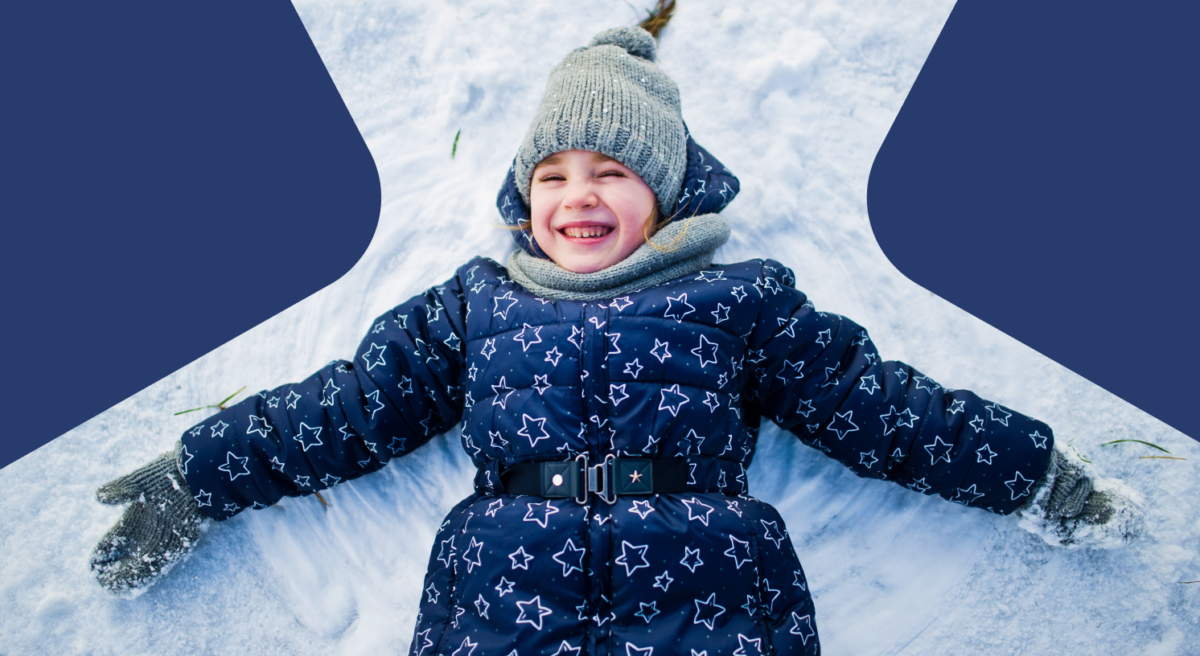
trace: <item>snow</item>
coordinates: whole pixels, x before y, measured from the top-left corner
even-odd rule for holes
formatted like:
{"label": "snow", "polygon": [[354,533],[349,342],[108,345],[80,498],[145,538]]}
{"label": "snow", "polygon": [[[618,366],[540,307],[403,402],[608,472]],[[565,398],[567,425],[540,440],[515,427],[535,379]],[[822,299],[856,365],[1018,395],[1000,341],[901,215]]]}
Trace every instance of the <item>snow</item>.
{"label": "snow", "polygon": [[[740,176],[744,191],[725,213],[735,232],[717,262],[772,256],[789,265],[818,308],[846,314],[868,328],[886,358],[908,361],[946,386],[967,388],[1046,421],[1109,476],[1120,478],[1146,498],[1146,535],[1130,548],[1099,551],[1054,549],[1007,518],[925,497],[882,481],[862,479],[771,426],[764,427],[750,476],[751,492],[780,509],[815,593],[822,644],[828,654],[1200,653],[1200,584],[1180,583],[1200,579],[1200,445],[911,283],[891,266],[871,235],[865,201],[869,167],[953,4],[948,0],[761,1],[745,7],[703,0],[683,0],[660,45],[660,64],[680,85],[686,118],[695,138]],[[149,591],[134,599],[117,599],[98,587],[87,568],[88,552],[121,511],[94,502],[94,489],[166,450],[198,417],[171,413],[221,399],[243,385],[255,391],[302,378],[329,360],[350,355],[374,316],[442,279],[476,253],[502,259],[511,246],[492,202],[554,63],[605,27],[636,22],[635,11],[623,2],[463,1],[442,3],[297,1],[297,8],[375,158],[384,190],[378,234],[357,267],[332,285],[0,472],[0,654],[75,653],[354,654],[407,649],[433,534],[448,508],[470,492],[472,472],[455,435],[444,436],[380,472],[325,492],[328,511],[314,498],[296,499],[210,527],[195,553]],[[1152,441],[1185,460],[1139,458],[1164,454],[1134,443],[1099,445],[1123,437]],[[461,129],[456,158],[449,157],[455,133]]]}

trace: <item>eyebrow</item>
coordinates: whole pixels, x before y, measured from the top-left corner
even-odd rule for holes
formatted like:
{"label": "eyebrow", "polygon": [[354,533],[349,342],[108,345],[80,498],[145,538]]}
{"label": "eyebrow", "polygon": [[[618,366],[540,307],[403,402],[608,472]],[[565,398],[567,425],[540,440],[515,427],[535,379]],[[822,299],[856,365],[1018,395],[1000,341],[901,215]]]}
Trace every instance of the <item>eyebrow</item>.
{"label": "eyebrow", "polygon": [[[553,165],[561,163],[561,153],[557,153],[542,160],[535,168],[535,169],[544,165]],[[621,163],[616,159],[598,152],[590,151],[592,155],[592,161],[600,163],[611,161]]]}

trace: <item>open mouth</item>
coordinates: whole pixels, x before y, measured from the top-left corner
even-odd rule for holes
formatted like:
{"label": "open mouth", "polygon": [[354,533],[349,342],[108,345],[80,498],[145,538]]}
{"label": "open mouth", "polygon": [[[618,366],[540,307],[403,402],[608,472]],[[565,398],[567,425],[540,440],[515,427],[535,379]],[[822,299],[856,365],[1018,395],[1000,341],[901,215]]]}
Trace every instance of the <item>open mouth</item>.
{"label": "open mouth", "polygon": [[578,239],[598,239],[607,235],[613,231],[613,228],[608,226],[582,226],[578,227],[566,227],[559,231],[568,237]]}

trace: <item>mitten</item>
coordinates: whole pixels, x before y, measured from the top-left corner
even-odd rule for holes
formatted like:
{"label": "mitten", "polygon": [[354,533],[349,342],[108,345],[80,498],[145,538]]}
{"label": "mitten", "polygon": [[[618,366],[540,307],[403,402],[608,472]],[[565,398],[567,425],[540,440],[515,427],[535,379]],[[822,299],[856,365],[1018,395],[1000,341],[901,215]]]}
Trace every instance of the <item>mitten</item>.
{"label": "mitten", "polygon": [[177,465],[181,443],[177,443],[175,451],[165,453],[130,474],[106,483],[97,490],[96,497],[101,504],[116,505],[132,502],[120,519],[100,540],[93,551],[90,561],[92,570],[103,587],[114,593],[123,593],[143,590],[191,552],[204,526],[204,519]]}
{"label": "mitten", "polygon": [[1046,473],[1035,487],[1030,501],[1017,510],[1020,526],[1055,546],[1107,549],[1124,546],[1141,534],[1145,522],[1141,496],[1119,480],[1101,478],[1092,466],[1056,444]]}

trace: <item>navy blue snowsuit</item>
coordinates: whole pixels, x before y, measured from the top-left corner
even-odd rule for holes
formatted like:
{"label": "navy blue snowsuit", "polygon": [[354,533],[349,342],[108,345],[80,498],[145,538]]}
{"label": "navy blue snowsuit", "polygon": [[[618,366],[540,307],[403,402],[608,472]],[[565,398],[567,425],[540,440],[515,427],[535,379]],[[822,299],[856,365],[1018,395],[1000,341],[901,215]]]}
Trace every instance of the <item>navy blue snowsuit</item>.
{"label": "navy blue snowsuit", "polygon": [[[763,416],[864,476],[889,479],[917,491],[1003,514],[1017,509],[1047,466],[1053,440],[1049,426],[965,391],[947,390],[904,363],[882,360],[864,329],[846,318],[818,311],[795,287],[793,272],[772,259],[721,265],[619,298],[587,302],[539,299],[508,279],[505,267],[476,257],[449,279],[378,317],[351,361],[335,361],[303,381],[264,391],[185,432],[182,467],[203,513],[218,519],[332,486],[377,469],[462,423],[462,444],[478,468],[475,491],[452,510],[434,539],[411,653],[415,656],[576,656],[611,653],[623,656],[819,654],[812,597],[783,521],[772,507],[749,496],[746,476]],[[595,463],[608,455],[687,459],[689,480],[683,493],[619,497],[612,506],[591,494],[586,502],[507,494],[499,474],[516,463],[571,460],[581,453]]]}

